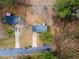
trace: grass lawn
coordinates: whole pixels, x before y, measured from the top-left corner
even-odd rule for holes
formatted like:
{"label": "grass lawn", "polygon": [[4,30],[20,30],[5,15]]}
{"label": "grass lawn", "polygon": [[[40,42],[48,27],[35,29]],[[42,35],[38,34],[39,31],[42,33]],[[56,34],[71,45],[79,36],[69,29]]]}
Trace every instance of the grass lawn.
{"label": "grass lawn", "polygon": [[3,48],[14,48],[15,44],[15,40],[13,39],[0,39],[0,49]]}

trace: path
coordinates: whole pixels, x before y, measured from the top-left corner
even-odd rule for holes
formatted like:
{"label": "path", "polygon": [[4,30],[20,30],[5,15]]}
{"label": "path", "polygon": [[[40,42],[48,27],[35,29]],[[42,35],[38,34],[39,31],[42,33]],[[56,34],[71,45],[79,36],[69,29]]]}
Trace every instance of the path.
{"label": "path", "polygon": [[20,36],[20,32],[18,28],[15,32],[15,48],[20,48],[20,44],[19,40]]}
{"label": "path", "polygon": [[38,35],[37,33],[33,32],[32,37],[32,47],[37,47],[37,41],[38,37],[37,39]]}
{"label": "path", "polygon": [[20,36],[20,31],[22,30],[23,26],[19,24],[16,24],[15,29],[16,27],[15,34],[15,48],[20,48],[20,40],[19,42]]}

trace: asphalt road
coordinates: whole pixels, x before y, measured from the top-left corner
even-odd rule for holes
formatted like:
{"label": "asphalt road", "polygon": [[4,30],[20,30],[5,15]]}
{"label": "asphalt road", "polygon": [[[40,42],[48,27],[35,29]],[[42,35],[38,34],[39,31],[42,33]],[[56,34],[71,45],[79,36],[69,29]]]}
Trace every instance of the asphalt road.
{"label": "asphalt road", "polygon": [[43,52],[47,50],[50,51],[51,49],[51,47],[49,46],[41,46],[43,47],[32,48],[26,49],[28,48],[12,48],[4,49],[0,49],[0,57],[15,56],[18,55],[31,54],[37,52]]}

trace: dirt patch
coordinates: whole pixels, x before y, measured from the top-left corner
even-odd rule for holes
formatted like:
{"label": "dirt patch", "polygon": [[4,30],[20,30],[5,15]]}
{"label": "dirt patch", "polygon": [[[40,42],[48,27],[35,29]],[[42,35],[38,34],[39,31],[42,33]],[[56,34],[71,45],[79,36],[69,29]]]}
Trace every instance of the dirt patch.
{"label": "dirt patch", "polygon": [[27,46],[32,45],[32,32],[30,27],[26,29],[25,29],[21,32],[20,43],[21,47],[29,47]]}

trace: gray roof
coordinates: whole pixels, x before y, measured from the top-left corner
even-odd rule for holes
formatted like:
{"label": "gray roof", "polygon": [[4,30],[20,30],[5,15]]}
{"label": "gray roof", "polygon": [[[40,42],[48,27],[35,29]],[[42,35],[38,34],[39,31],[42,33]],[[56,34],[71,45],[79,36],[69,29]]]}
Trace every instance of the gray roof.
{"label": "gray roof", "polygon": [[47,30],[47,25],[39,24],[41,25],[32,25],[32,32],[46,32]]}

